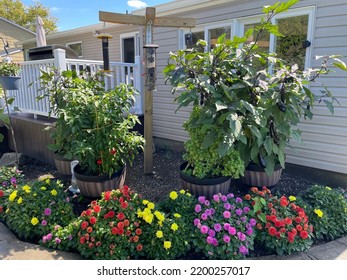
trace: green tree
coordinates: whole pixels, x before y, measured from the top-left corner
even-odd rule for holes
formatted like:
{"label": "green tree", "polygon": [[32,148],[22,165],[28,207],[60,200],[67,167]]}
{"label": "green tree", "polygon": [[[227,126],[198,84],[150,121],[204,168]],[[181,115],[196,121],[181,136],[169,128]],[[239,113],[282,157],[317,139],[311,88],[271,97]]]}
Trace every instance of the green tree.
{"label": "green tree", "polygon": [[29,6],[24,5],[20,0],[0,0],[0,16],[7,19],[12,21],[26,28],[35,32],[36,28],[36,17],[39,16],[43,19],[44,25],[45,30],[47,34],[55,32],[57,29],[57,24],[56,26],[57,19],[50,14],[50,9],[39,2],[34,2],[34,4]]}

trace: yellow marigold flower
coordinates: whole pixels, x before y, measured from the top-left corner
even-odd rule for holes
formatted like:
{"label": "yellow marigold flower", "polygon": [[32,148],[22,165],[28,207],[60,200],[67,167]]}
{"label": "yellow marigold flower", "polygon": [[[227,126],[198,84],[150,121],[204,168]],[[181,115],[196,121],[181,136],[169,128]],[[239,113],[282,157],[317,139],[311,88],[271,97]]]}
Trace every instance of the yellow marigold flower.
{"label": "yellow marigold flower", "polygon": [[10,194],[9,199],[9,201],[12,201],[10,202],[14,201],[17,196],[17,192],[19,191],[15,190]]}
{"label": "yellow marigold flower", "polygon": [[164,245],[163,245],[166,250],[170,249],[171,247],[171,242],[169,241],[164,241]]}
{"label": "yellow marigold flower", "polygon": [[40,222],[39,221],[36,217],[33,217],[31,220],[31,224],[35,226],[36,225]]}
{"label": "yellow marigold flower", "polygon": [[329,187],[327,186],[325,187],[326,189],[331,191],[332,189]]}
{"label": "yellow marigold flower", "polygon": [[173,223],[171,226],[171,230],[176,231],[177,231],[179,227],[178,226],[176,223]]}
{"label": "yellow marigold flower", "polygon": [[190,193],[186,193],[186,196],[190,197],[192,195]]}
{"label": "yellow marigold flower", "polygon": [[296,197],[294,196],[289,196],[289,199],[292,203],[292,201],[296,201]]}
{"label": "yellow marigold flower", "polygon": [[171,193],[170,191],[169,197],[173,200],[177,199],[178,195],[176,191],[172,191]]}
{"label": "yellow marigold flower", "polygon": [[155,211],[154,214],[159,221],[161,221],[161,222],[165,220],[165,216],[160,212],[159,211]]}
{"label": "yellow marigold flower", "polygon": [[31,187],[27,185],[23,186],[22,188],[26,193],[30,193],[31,191]]}
{"label": "yellow marigold flower", "polygon": [[43,186],[40,188],[40,189],[44,191],[48,189],[47,188]]}
{"label": "yellow marigold flower", "polygon": [[151,209],[147,208],[145,208],[143,212],[145,214],[151,214],[151,212],[152,214]]}
{"label": "yellow marigold flower", "polygon": [[140,218],[144,217],[143,216],[143,212],[139,210],[137,212],[137,216]]}
{"label": "yellow marigold flower", "polygon": [[157,239],[158,238],[162,238],[163,236],[163,232],[161,231],[157,231],[156,234]]}
{"label": "yellow marigold flower", "polygon": [[47,179],[46,178],[45,183],[49,185],[51,181],[49,180],[51,179]]}
{"label": "yellow marigold flower", "polygon": [[153,208],[154,210],[155,204],[151,202],[150,201],[147,205],[148,208],[152,210]]}
{"label": "yellow marigold flower", "polygon": [[18,201],[16,202],[19,204],[21,204],[23,201],[22,197],[19,197]]}
{"label": "yellow marigold flower", "polygon": [[56,196],[57,194],[57,192],[54,188],[51,192],[52,197],[53,196]]}
{"label": "yellow marigold flower", "polygon": [[181,215],[177,213],[176,214],[175,212],[174,217],[179,218],[181,218]]}
{"label": "yellow marigold flower", "polygon": [[146,205],[150,202],[148,200],[144,200],[141,202],[145,205]]}
{"label": "yellow marigold flower", "polygon": [[180,190],[181,195],[182,194],[185,194],[186,193],[185,190],[181,189],[183,190]]}
{"label": "yellow marigold flower", "polygon": [[147,214],[143,216],[143,218],[147,223],[151,224],[153,220],[153,216],[154,218],[153,214]]}
{"label": "yellow marigold flower", "polygon": [[314,209],[314,211],[317,215],[320,219],[323,215],[323,212],[319,209]]}

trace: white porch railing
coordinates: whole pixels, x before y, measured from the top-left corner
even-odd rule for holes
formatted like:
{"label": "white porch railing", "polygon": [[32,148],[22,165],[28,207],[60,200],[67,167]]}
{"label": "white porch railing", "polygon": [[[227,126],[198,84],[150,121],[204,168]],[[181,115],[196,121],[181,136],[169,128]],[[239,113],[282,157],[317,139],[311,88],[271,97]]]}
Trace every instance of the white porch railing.
{"label": "white porch railing", "polygon": [[[18,107],[21,112],[31,113],[37,115],[48,116],[50,106],[48,98],[44,98],[39,101],[36,98],[42,94],[39,78],[41,76],[40,69],[45,70],[51,67],[59,68],[62,70],[74,70],[79,74],[82,70],[86,70],[93,74],[103,69],[103,62],[101,61],[74,59],[65,59],[65,51],[61,49],[58,49],[54,51],[54,59],[28,61],[21,63],[21,70],[22,84],[19,90],[8,91],[9,96],[15,97],[15,100],[12,105],[14,107]],[[140,94],[136,96],[136,100],[132,112],[138,115],[143,115],[143,93],[142,95],[141,62],[140,57],[136,57],[135,63],[110,62],[111,73],[105,77],[105,90],[111,89],[122,83],[134,85],[134,87]]]}

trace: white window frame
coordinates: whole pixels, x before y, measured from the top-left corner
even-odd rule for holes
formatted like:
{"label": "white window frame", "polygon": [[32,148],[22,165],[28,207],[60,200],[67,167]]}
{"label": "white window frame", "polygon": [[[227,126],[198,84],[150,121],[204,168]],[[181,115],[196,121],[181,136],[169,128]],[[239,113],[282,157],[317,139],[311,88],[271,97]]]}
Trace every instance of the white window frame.
{"label": "white window frame", "polygon": [[[277,15],[272,18],[272,23],[276,23],[276,20],[280,19],[293,17],[297,16],[308,15],[308,21],[307,40],[311,42],[311,47],[306,48],[305,61],[305,69],[309,68],[311,63],[311,59],[313,47],[314,37],[314,31],[315,21],[314,23],[315,16],[314,18],[316,7],[314,6],[309,6],[301,8],[292,9],[282,14]],[[259,23],[261,16],[254,16],[242,18],[235,19],[235,26],[236,36],[243,36],[244,32],[244,26],[248,24]],[[275,35],[270,34],[269,48],[269,52],[274,52],[275,44]]]}
{"label": "white window frame", "polygon": [[138,30],[137,32],[133,32],[120,34],[120,58],[121,62],[124,62],[124,55],[123,44],[123,40],[129,38],[134,38],[134,42],[135,46],[134,45],[135,55],[134,53],[135,58],[138,56],[140,56],[140,36]]}
{"label": "white window frame", "polygon": [[79,55],[79,58],[83,58],[84,51],[83,50],[83,45],[82,41],[75,41],[77,42],[72,42],[66,43],[66,47],[69,47],[70,48],[69,44],[70,45],[77,44],[81,44],[81,47],[82,55]]}

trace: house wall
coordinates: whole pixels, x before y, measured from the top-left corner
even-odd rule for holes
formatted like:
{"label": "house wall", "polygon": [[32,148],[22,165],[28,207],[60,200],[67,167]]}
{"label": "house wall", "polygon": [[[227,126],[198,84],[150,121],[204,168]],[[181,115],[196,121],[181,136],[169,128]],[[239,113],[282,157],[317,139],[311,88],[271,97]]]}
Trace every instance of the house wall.
{"label": "house wall", "polygon": [[[336,72],[321,80],[329,87],[341,104],[335,108],[335,115],[331,115],[324,105],[318,103],[315,109],[315,115],[312,121],[303,121],[298,127],[303,130],[303,144],[293,143],[297,151],[288,150],[287,157],[287,162],[347,174],[347,143],[346,139],[347,133],[347,74],[336,69]],[[182,125],[189,115],[189,109],[184,109],[175,113],[177,106],[174,102],[174,97],[170,91],[170,85],[165,85],[162,70],[166,66],[170,51],[178,50],[178,30],[173,28],[155,28],[155,42],[160,46],[157,50],[157,90],[154,94],[153,123],[153,136],[176,141],[186,141],[187,133],[183,130]],[[315,39],[312,43],[312,56],[327,54],[339,54],[347,57],[347,2],[342,0],[318,1],[308,1],[300,1],[295,7],[315,6],[315,19],[313,25],[313,34]],[[198,24],[214,23],[220,21],[254,15],[260,15],[263,6],[274,3],[278,1],[248,1],[218,5],[211,8],[199,10],[197,9],[193,12],[177,15],[187,17],[196,17]],[[315,85],[311,87],[318,95],[320,87]],[[320,66],[312,58],[311,62],[312,66]]]}

